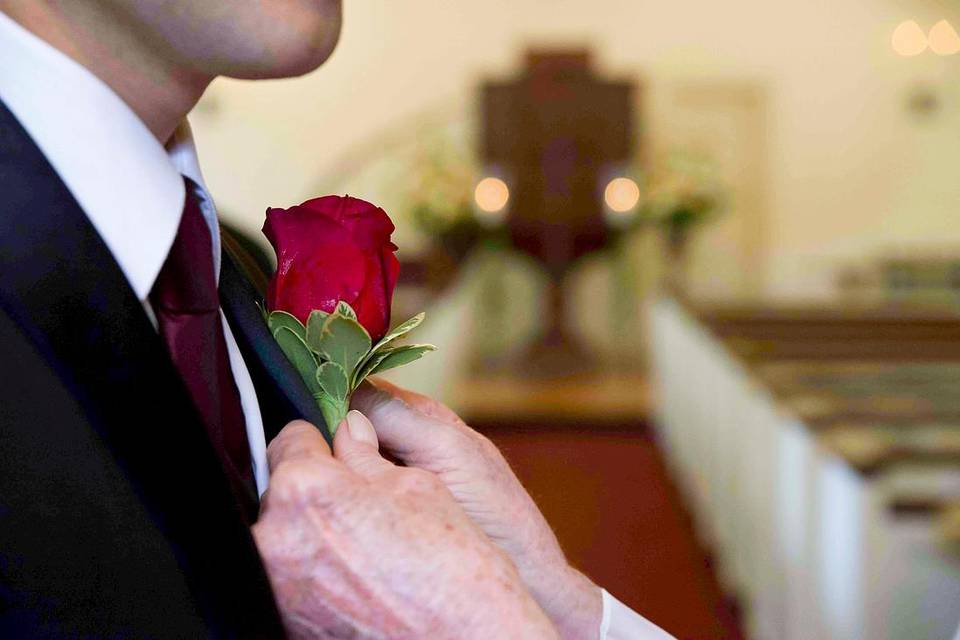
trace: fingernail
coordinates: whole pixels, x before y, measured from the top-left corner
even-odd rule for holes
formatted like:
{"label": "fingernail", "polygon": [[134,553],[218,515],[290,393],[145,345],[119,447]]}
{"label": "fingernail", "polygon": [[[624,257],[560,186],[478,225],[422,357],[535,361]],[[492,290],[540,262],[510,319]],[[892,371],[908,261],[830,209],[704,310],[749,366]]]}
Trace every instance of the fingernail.
{"label": "fingernail", "polygon": [[350,410],[346,417],[346,421],[351,438],[357,441],[365,442],[376,448],[378,447],[378,441],[376,433],[370,421],[361,413],[355,410]]}

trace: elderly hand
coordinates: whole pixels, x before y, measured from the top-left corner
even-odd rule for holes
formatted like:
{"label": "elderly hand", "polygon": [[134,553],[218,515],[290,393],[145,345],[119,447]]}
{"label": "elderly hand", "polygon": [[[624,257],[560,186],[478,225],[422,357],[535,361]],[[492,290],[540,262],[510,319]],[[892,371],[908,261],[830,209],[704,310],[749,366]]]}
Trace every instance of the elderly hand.
{"label": "elderly hand", "polygon": [[552,625],[522,584],[514,566],[469,519],[434,475],[419,469],[398,467],[379,456],[377,437],[368,419],[353,410],[336,433],[333,456],[317,429],[302,420],[288,424],[267,449],[272,478],[253,532],[289,635],[295,638],[477,638],[557,638]]}
{"label": "elderly hand", "polygon": [[353,406],[363,411],[374,425],[383,448],[408,466],[432,472],[443,482],[466,513],[502,549],[511,557],[530,591],[564,638],[598,638],[602,612],[601,590],[587,578],[568,564],[550,527],[499,451],[488,439],[471,429],[447,407],[427,397],[401,389],[383,380],[372,380],[354,393]]}

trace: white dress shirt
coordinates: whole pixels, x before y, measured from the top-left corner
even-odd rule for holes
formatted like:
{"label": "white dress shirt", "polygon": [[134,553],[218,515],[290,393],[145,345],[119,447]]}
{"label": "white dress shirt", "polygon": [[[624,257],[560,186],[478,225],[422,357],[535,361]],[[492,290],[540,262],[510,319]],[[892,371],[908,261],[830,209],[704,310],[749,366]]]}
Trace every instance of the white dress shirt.
{"label": "white dress shirt", "polygon": [[672,636],[625,605],[609,594],[606,590],[602,590],[603,604],[603,613],[600,632],[600,640],[675,640]]}
{"label": "white dress shirt", "polygon": [[[189,177],[202,188],[201,208],[212,233],[214,270],[219,275],[220,243],[215,207],[206,190],[186,122],[164,148],[125,102],[91,72],[0,13],[0,98],[21,123],[66,185],[108,247],[137,297],[141,300],[155,324],[148,297],[176,236],[185,200],[184,176]],[[252,457],[254,475],[260,494],[266,489],[268,477],[264,431],[255,390],[234,338],[221,312],[230,363],[240,395]]]}
{"label": "white dress shirt", "polygon": [[[212,233],[214,272],[219,274],[221,252],[215,206],[203,180],[189,128],[185,121],[165,147],[161,145],[126,103],[91,72],[0,13],[0,94],[0,98],[24,127],[71,192],[114,257],[156,327],[148,297],[176,236],[185,200],[184,175],[201,187],[201,209]],[[265,438],[257,396],[232,332],[221,312],[230,362],[241,400],[257,486],[261,495],[269,483]],[[600,640],[664,640],[672,637],[622,604],[604,590]]]}

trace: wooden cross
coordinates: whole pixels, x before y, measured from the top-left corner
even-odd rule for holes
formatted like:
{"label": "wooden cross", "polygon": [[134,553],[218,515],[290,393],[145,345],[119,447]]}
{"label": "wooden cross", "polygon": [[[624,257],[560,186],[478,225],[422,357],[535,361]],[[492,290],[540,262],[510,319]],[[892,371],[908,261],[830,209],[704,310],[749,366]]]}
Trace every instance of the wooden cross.
{"label": "wooden cross", "polygon": [[514,80],[486,82],[482,91],[482,115],[481,156],[485,163],[504,169],[510,191],[509,226],[514,245],[540,260],[552,275],[559,278],[576,258],[604,246],[607,238],[603,210],[603,192],[611,167],[627,165],[633,154],[632,82],[602,80],[593,74],[587,51],[529,52],[526,67]]}

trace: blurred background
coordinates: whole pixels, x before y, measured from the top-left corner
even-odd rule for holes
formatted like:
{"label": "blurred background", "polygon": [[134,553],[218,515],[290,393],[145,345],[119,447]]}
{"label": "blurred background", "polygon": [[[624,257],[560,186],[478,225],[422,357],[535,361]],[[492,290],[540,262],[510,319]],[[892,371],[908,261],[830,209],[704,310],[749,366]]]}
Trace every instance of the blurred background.
{"label": "blurred background", "polygon": [[288,206],[321,194],[345,193],[381,204],[395,220],[402,267],[394,320],[425,309],[429,318],[416,337],[442,349],[392,376],[396,382],[440,398],[500,445],[552,523],[571,561],[625,602],[680,638],[951,638],[960,621],[960,35],[960,4],[947,0],[761,1],[534,0],[347,2],[342,39],[330,62],[308,77],[264,83],[217,81],[191,116],[207,179],[225,220],[265,248],[259,229],[267,206]]}

